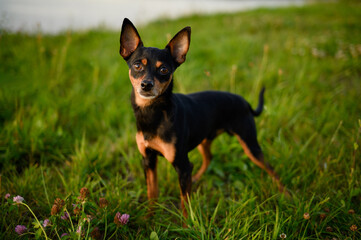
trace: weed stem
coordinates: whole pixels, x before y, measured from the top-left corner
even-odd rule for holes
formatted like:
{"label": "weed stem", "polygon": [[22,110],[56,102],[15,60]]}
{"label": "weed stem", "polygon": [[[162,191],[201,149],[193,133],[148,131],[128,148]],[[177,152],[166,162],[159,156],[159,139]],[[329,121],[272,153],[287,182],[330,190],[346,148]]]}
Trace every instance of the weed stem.
{"label": "weed stem", "polygon": [[28,208],[28,209],[32,214],[42,230],[45,236],[45,239],[47,240],[48,238],[46,233],[43,227],[34,213],[31,209],[27,204],[20,202],[22,203],[18,203],[21,204]]}
{"label": "weed stem", "polygon": [[51,206],[47,190],[45,182],[43,167],[41,165],[41,171],[42,181],[43,185],[46,198],[49,206]]}
{"label": "weed stem", "polygon": [[55,229],[54,229],[56,234],[59,239],[61,239],[61,238],[58,233],[56,226]]}
{"label": "weed stem", "polygon": [[68,214],[72,229],[73,232],[75,232],[75,230],[74,226],[72,222],[71,216],[67,209],[68,208],[65,208],[65,212]]}
{"label": "weed stem", "polygon": [[105,240],[106,239],[107,229],[107,213],[106,215],[107,212],[105,208],[105,215],[104,213],[105,219],[105,229],[104,238],[103,239]]}
{"label": "weed stem", "polygon": [[112,239],[114,235],[115,235],[118,230],[118,229],[117,227],[113,234],[108,238],[111,239]]}

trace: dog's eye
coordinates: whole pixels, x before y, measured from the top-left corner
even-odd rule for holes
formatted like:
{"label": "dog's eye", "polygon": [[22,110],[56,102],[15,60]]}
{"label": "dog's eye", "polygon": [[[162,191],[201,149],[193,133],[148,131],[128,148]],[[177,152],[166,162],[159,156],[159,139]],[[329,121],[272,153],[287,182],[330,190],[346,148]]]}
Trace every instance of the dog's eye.
{"label": "dog's eye", "polygon": [[162,66],[159,70],[162,75],[165,75],[169,73],[167,72],[169,72],[167,68],[163,66],[163,68]]}
{"label": "dog's eye", "polygon": [[136,64],[133,64],[133,68],[137,71],[143,70],[142,69],[142,65],[138,63],[134,63]]}

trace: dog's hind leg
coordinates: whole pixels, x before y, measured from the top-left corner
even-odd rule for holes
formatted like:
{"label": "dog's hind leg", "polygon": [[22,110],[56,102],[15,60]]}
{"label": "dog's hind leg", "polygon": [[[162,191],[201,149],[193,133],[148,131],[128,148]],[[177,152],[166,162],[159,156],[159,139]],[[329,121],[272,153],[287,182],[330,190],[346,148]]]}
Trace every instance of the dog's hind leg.
{"label": "dog's hind leg", "polygon": [[245,119],[245,121],[242,121],[242,130],[236,130],[234,133],[249,159],[259,167],[267,172],[273,179],[277,184],[278,188],[280,192],[285,192],[284,187],[279,178],[279,177],[271,165],[264,161],[264,157],[261,149],[258,143],[256,131],[255,124],[253,119]]}
{"label": "dog's hind leg", "polygon": [[210,163],[212,156],[210,149],[211,149],[211,145],[212,141],[208,139],[204,139],[197,147],[202,156],[203,161],[201,167],[196,174],[192,177],[192,181],[195,182],[199,180],[200,178],[204,173],[208,167]]}

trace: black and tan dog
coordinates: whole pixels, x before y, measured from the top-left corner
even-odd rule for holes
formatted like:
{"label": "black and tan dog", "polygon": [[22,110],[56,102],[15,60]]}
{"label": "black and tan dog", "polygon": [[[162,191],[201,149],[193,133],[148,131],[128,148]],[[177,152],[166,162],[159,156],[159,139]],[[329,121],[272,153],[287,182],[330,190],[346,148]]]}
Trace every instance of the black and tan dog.
{"label": "black and tan dog", "polygon": [[[283,191],[283,187],[271,166],[264,162],[263,155],[257,139],[254,117],[259,115],[263,108],[263,98],[264,88],[260,93],[258,106],[256,110],[252,109],[249,103],[240,96],[225,92],[207,91],[185,95],[172,93],[174,71],[185,61],[190,43],[191,27],[186,27],[177,33],[164,49],[144,47],[141,39],[135,27],[128,19],[124,19],[120,39],[120,54],[125,60],[129,67],[129,76],[133,88],[131,100],[136,120],[137,129],[136,140],[140,152],[143,157],[143,166],[146,178],[149,201],[158,197],[157,167],[157,155],[162,155],[173,165],[178,175],[181,192],[181,204],[183,215],[188,217],[184,205],[190,195],[192,182],[198,180],[208,167],[212,156],[210,150],[212,140],[222,132],[226,132],[237,137],[246,154],[256,165],[263,169],[276,180],[280,191]],[[203,157],[203,163],[199,171],[192,177],[193,164],[188,160],[188,152],[196,147],[198,148]]]}

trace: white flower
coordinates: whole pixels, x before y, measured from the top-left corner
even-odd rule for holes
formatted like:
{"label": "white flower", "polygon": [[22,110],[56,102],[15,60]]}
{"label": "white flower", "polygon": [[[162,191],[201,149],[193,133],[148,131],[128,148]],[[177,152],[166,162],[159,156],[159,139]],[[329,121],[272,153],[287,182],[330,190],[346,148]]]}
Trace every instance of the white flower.
{"label": "white flower", "polygon": [[280,236],[281,239],[286,239],[287,237],[288,236],[284,233],[280,234]]}
{"label": "white flower", "polygon": [[20,204],[18,203],[22,203],[24,200],[24,198],[18,195],[19,196],[14,197],[13,200],[14,202]]}

